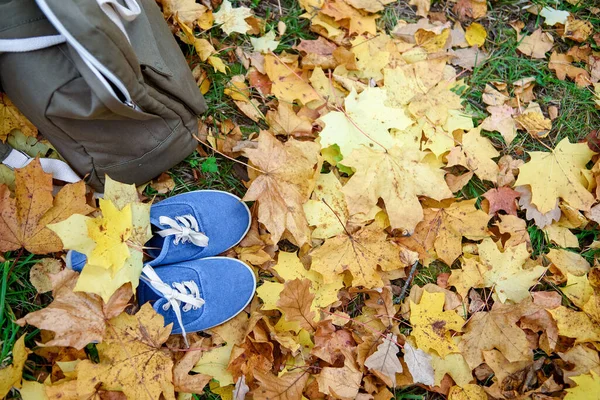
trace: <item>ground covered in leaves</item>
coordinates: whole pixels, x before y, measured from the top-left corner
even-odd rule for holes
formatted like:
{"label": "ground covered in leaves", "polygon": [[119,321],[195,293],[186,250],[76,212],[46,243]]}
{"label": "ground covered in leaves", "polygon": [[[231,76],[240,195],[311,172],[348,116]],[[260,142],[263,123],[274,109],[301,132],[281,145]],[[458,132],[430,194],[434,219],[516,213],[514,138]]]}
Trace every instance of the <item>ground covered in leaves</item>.
{"label": "ground covered in leaves", "polygon": [[[164,16],[180,43],[210,109],[199,125],[197,152],[153,182],[137,189],[111,181],[100,205],[88,195],[83,183],[66,186],[53,196],[52,180],[36,162],[16,172],[0,167],[0,251],[4,252],[0,293],[1,360],[0,396],[29,399],[244,399],[470,399],[565,398],[569,400],[597,398],[600,388],[600,271],[596,257],[600,248],[600,132],[600,10],[593,0],[533,1],[328,0],[230,1],[159,0]],[[226,254],[252,265],[258,277],[257,296],[241,315],[210,331],[188,335],[189,348],[149,305],[138,305],[132,298],[141,270],[150,204],[177,193],[211,187],[236,193],[252,205],[253,223],[247,238]],[[1,100],[0,139],[30,154],[58,157],[4,95]],[[84,251],[91,261],[81,275],[64,268],[65,248]]]}

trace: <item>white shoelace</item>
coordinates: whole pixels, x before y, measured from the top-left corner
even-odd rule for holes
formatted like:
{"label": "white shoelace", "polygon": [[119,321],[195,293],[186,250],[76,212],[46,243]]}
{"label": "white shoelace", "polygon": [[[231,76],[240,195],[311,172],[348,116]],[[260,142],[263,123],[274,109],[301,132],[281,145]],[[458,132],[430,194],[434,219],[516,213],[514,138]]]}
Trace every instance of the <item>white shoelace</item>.
{"label": "white shoelace", "polygon": [[[145,276],[145,281],[162,294],[167,301],[163,306],[163,310],[166,311],[172,307],[177,319],[179,325],[181,329],[185,344],[189,347],[184,326],[181,315],[181,311],[186,312],[191,310],[195,310],[204,305],[205,301],[200,296],[200,292],[197,284],[193,281],[173,282],[174,289],[162,281],[150,265],[144,265],[142,272]],[[185,304],[181,309],[181,303]]]}
{"label": "white shoelace", "polygon": [[176,215],[175,220],[169,217],[163,216],[159,217],[159,224],[171,227],[157,232],[161,237],[171,236],[175,237],[173,241],[175,245],[182,243],[190,242],[197,246],[202,247],[208,246],[209,238],[204,233],[200,232],[198,223],[194,216],[187,214],[189,215],[177,216]]}

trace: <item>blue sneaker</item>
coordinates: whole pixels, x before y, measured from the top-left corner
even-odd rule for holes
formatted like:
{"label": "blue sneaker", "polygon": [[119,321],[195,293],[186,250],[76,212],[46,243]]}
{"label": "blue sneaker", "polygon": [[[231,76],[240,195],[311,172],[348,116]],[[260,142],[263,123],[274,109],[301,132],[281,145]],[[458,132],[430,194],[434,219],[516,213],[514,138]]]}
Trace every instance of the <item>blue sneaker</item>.
{"label": "blue sneaker", "polygon": [[144,267],[137,294],[139,304],[150,302],[158,313],[164,316],[165,325],[173,323],[172,334],[190,333],[208,329],[228,321],[242,311],[250,302],[253,298],[256,286],[256,280],[253,270],[243,262],[236,259],[223,257],[210,257],[167,265],[162,265],[155,270],[149,264]]}
{"label": "blue sneaker", "polygon": [[[150,215],[150,221],[152,225],[154,234],[153,238],[147,243],[145,252],[154,260],[147,262],[154,266],[166,264],[171,264],[183,261],[215,256],[237,245],[247,233],[251,224],[251,216],[250,211],[246,205],[239,197],[223,191],[213,190],[199,190],[174,196],[152,205]],[[75,252],[68,252],[67,257],[67,265],[77,271],[81,271],[86,261],[85,255]]]}

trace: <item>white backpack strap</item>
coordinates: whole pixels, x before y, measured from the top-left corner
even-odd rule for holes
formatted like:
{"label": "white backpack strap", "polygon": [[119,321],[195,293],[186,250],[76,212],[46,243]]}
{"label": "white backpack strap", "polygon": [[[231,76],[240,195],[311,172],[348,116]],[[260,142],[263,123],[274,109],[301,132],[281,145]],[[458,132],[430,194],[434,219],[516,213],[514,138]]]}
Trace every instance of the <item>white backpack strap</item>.
{"label": "white backpack strap", "polygon": [[55,35],[35,37],[15,39],[0,39],[0,52],[25,52],[38,50],[54,46],[66,42],[66,38],[61,34]]}
{"label": "white backpack strap", "polygon": [[[81,179],[71,168],[68,164],[61,160],[45,158],[40,158],[40,162],[43,170],[48,173],[52,174],[54,179],[69,183],[79,182]],[[17,150],[12,149],[4,159],[2,163],[12,169],[22,168],[29,164],[33,159],[26,154]]]}

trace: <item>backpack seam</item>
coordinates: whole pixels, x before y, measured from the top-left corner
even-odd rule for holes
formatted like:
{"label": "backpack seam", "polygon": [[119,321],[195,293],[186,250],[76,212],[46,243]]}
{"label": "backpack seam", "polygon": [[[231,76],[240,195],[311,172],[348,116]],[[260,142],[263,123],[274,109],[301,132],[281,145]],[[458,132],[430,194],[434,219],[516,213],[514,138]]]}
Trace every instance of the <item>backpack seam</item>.
{"label": "backpack seam", "polygon": [[0,32],[4,32],[12,29],[30,24],[36,22],[47,20],[47,18],[43,16],[35,18],[21,21],[12,25],[5,27],[2,29],[0,29]]}

